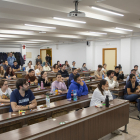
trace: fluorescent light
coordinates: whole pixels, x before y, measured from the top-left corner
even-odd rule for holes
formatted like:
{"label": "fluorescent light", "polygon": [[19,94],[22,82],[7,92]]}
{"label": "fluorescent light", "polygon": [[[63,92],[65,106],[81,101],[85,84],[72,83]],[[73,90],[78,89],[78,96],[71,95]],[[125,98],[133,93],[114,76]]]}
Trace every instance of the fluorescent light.
{"label": "fluorescent light", "polygon": [[96,34],[106,34],[108,33],[96,32],[91,32],[89,33]]}
{"label": "fluorescent light", "polygon": [[127,29],[116,27],[116,29],[121,30],[128,31],[132,31],[134,30]]}
{"label": "fluorescent light", "polygon": [[85,21],[81,21],[68,19],[61,18],[55,17],[53,17],[53,19],[65,21],[73,22],[77,23],[81,23],[85,24],[86,22]]}
{"label": "fluorescent light", "polygon": [[38,33],[45,33],[43,34],[47,33],[45,31],[42,31]]}
{"label": "fluorescent light", "polygon": [[25,26],[35,27],[44,28],[56,29],[56,27],[52,27],[44,26],[37,25],[25,24]]}
{"label": "fluorescent light", "polygon": [[97,10],[108,13],[120,16],[124,16],[125,15],[114,12],[103,9],[96,7],[92,6],[91,8]]}

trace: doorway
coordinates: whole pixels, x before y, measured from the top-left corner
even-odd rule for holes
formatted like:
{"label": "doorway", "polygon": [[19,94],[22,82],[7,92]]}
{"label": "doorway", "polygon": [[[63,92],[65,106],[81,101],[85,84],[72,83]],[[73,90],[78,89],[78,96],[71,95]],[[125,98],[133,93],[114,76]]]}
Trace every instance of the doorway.
{"label": "doorway", "polygon": [[45,60],[46,56],[46,54],[50,54],[49,55],[51,58],[51,64],[50,64],[52,67],[52,49],[40,49],[40,56],[42,60],[42,62],[46,62],[46,58]]}
{"label": "doorway", "polygon": [[103,64],[107,63],[105,64],[107,64],[107,69],[110,70],[114,70],[114,68],[117,64],[117,48],[107,48],[103,49]]}

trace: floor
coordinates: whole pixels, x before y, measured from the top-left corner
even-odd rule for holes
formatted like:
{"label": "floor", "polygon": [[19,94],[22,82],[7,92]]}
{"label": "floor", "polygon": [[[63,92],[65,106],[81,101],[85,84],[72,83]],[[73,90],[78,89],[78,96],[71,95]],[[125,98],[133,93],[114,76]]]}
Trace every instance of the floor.
{"label": "floor", "polygon": [[[122,133],[122,135],[119,135],[109,134],[106,136],[98,140],[140,140],[140,121],[139,120],[131,119],[130,117],[129,122],[129,123],[127,127],[129,128],[127,128],[128,134]],[[119,129],[122,130],[125,128],[123,127],[121,128]]]}

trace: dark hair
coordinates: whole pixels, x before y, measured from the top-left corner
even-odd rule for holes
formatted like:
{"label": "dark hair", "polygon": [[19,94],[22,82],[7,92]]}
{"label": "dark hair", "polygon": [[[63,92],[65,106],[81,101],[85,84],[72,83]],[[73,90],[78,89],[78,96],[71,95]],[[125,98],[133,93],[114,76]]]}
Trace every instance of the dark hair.
{"label": "dark hair", "polygon": [[139,66],[137,65],[135,65],[134,68]]}
{"label": "dark hair", "polygon": [[42,76],[45,72],[46,71],[42,71],[41,74],[41,79],[42,77]]}
{"label": "dark hair", "polygon": [[2,67],[4,66],[0,66],[0,74],[3,75],[4,75],[4,67],[2,71],[1,68]]}
{"label": "dark hair", "polygon": [[6,62],[6,61],[9,62],[7,60],[3,61]]}
{"label": "dark hair", "polygon": [[30,61],[28,62],[31,63],[32,66],[32,61]]}
{"label": "dark hair", "polygon": [[29,70],[29,74],[31,72],[35,70],[31,69]]}
{"label": "dark hair", "polygon": [[61,73],[58,72],[56,75],[56,77],[59,75],[63,76],[61,74]]}
{"label": "dark hair", "polygon": [[81,75],[75,75],[74,78],[75,83],[77,80],[80,76]]}
{"label": "dark hair", "polygon": [[45,65],[47,64],[48,66],[48,60],[47,62],[46,60]]}
{"label": "dark hair", "polygon": [[76,69],[78,68],[72,68],[72,72]]}
{"label": "dark hair", "polygon": [[98,85],[99,86],[97,86],[100,91],[101,91],[101,92],[103,96],[103,92],[102,85],[105,85],[107,81],[108,80],[102,79]]}
{"label": "dark hair", "polygon": [[108,70],[107,73],[107,77],[108,77],[112,74],[110,73],[114,73],[114,71],[113,70]]}
{"label": "dark hair", "polygon": [[119,66],[115,66],[115,69],[119,68],[120,70],[120,67]]}
{"label": "dark hair", "polygon": [[83,66],[87,63],[83,63],[82,68]]}
{"label": "dark hair", "polygon": [[67,66],[66,63],[67,62],[69,61],[65,61],[65,65],[68,67],[70,67],[69,64]]}
{"label": "dark hair", "polygon": [[65,64],[62,64],[61,67],[65,66]]}
{"label": "dark hair", "polygon": [[56,64],[54,64],[53,67],[55,70],[56,65],[59,66]]}
{"label": "dark hair", "polygon": [[4,84],[5,80],[0,80],[0,89]]}
{"label": "dark hair", "polygon": [[72,62],[72,63],[73,64],[75,61]]}
{"label": "dark hair", "polygon": [[16,87],[19,91],[21,85],[22,87],[24,83],[25,85],[27,81],[26,79],[25,79],[18,79],[16,82]]}
{"label": "dark hair", "polygon": [[13,63],[17,62],[16,59]]}
{"label": "dark hair", "polygon": [[8,74],[11,76],[14,76],[15,75],[12,69],[11,74],[10,72],[9,74],[9,70],[10,68],[13,69],[11,67],[8,67],[7,67],[6,72]]}
{"label": "dark hair", "polygon": [[137,71],[134,69],[132,69],[131,72],[133,71]]}
{"label": "dark hair", "polygon": [[133,77],[134,76],[136,76],[134,74],[130,74],[129,79],[130,82]]}
{"label": "dark hair", "polygon": [[98,65],[98,68],[102,68],[102,65]]}
{"label": "dark hair", "polygon": [[58,59],[57,64],[58,66],[58,62],[60,62]]}
{"label": "dark hair", "polygon": [[40,56],[39,54],[38,56]]}
{"label": "dark hair", "polygon": [[103,67],[108,64],[105,64],[107,63],[103,64]]}

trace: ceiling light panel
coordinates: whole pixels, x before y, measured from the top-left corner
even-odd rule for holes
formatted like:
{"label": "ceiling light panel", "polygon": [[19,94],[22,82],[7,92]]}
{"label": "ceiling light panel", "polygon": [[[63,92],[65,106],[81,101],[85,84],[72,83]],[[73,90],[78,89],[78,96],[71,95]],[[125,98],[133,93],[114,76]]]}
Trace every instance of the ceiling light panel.
{"label": "ceiling light panel", "polygon": [[117,27],[114,29],[126,31],[132,31],[130,32],[134,31],[130,29],[126,29]]}
{"label": "ceiling light panel", "polygon": [[32,27],[43,28],[47,28],[52,29],[56,29],[56,27],[50,27],[46,26],[34,25],[29,24],[25,24],[23,25]]}

